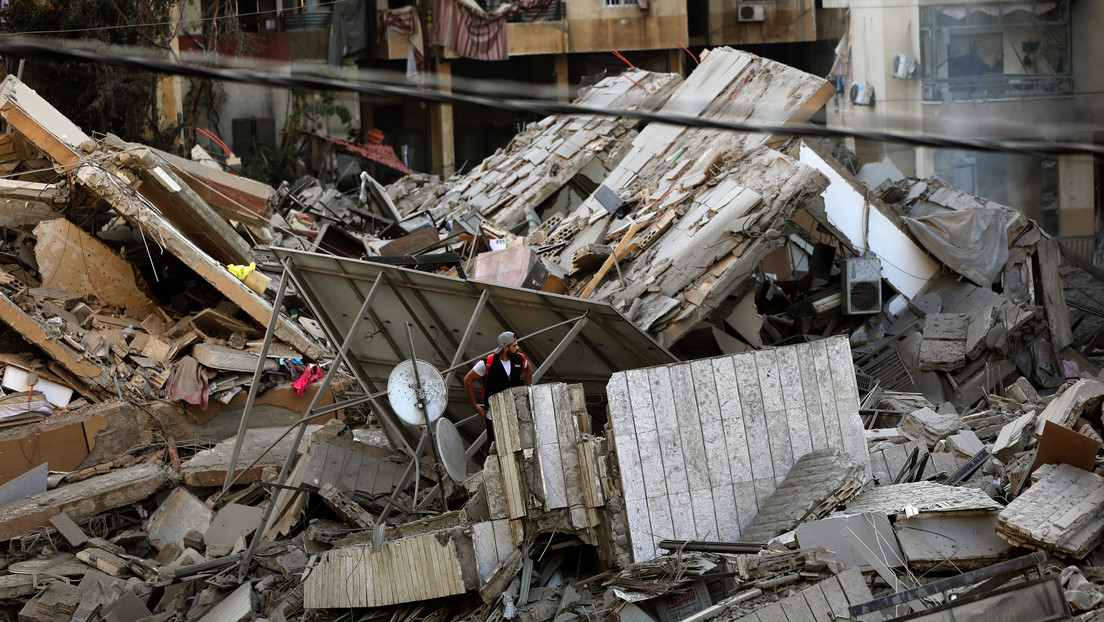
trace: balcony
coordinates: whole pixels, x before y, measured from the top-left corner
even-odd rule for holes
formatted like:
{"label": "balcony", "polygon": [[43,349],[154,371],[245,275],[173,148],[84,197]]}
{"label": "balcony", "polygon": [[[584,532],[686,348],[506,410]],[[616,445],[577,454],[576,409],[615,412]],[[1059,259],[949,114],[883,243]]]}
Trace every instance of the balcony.
{"label": "balcony", "polygon": [[999,74],[930,80],[925,80],[923,86],[923,100],[930,101],[953,102],[957,101],[1031,98],[1067,95],[1073,92],[1073,79],[1071,74]]}

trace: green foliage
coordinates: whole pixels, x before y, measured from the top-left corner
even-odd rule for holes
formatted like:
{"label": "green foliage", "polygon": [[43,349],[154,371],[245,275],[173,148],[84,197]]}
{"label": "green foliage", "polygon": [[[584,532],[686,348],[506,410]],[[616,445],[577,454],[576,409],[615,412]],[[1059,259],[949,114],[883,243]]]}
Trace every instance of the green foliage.
{"label": "green foliage", "polygon": [[[176,128],[159,129],[155,117],[157,106],[157,74],[95,63],[27,60],[22,79],[85,131],[117,134],[127,140],[140,140],[162,148],[172,143]],[[0,16],[8,31],[43,34],[70,39],[92,39],[116,45],[166,48],[172,36],[171,23],[173,0],[54,0],[50,1],[18,0],[0,9]]]}
{"label": "green foliage", "polygon": [[307,172],[300,156],[303,140],[302,131],[314,131],[316,122],[328,116],[337,116],[343,125],[349,140],[355,140],[359,130],[352,125],[353,119],[351,111],[345,106],[335,102],[332,93],[323,93],[320,101],[315,104],[312,97],[293,92],[293,108],[281,132],[281,140],[275,151],[268,149],[254,141],[248,154],[243,159],[243,174],[248,177],[266,182],[277,187],[281,181],[295,179]]}

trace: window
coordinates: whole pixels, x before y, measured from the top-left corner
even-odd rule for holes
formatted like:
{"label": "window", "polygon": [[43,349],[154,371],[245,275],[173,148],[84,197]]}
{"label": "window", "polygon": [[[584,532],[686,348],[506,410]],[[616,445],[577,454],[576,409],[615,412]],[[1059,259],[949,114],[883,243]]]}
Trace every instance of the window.
{"label": "window", "polygon": [[632,7],[639,6],[637,0],[604,0],[604,7],[608,8],[615,7]]}

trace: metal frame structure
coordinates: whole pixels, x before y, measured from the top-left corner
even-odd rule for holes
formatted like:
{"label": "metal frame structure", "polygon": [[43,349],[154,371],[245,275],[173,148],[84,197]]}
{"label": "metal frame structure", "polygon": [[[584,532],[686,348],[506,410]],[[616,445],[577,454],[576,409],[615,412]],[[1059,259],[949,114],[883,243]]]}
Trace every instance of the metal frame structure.
{"label": "metal frame structure", "polygon": [[[240,572],[244,576],[271,517],[277,492],[284,487],[309,421],[321,415],[369,402],[392,446],[412,458],[401,482],[418,475],[418,458],[426,447],[426,436],[400,420],[386,400],[386,379],[394,366],[409,358],[412,350],[442,368],[450,404],[443,416],[461,426],[473,420],[463,386],[456,374],[490,354],[486,351],[472,355],[470,345],[476,336],[487,345],[494,344],[496,335],[507,330],[515,333],[537,367],[533,374],[534,383],[547,376],[558,382],[582,383],[588,394],[604,402],[606,382],[615,371],[672,363],[678,359],[608,304],[547,293],[413,271],[390,265],[286,249],[274,249],[284,268],[273,308],[280,309],[290,284],[311,309],[331,345],[341,344],[317,392],[300,420],[288,427],[280,438],[296,430],[292,448],[280,472],[269,503],[241,563]],[[278,316],[275,312],[265,335],[222,493],[248,468],[236,468]],[[364,394],[320,409],[317,405],[342,365],[353,375]],[[400,505],[393,494],[378,522],[382,523],[391,509]],[[482,441],[479,433],[469,452],[469,457]]]}

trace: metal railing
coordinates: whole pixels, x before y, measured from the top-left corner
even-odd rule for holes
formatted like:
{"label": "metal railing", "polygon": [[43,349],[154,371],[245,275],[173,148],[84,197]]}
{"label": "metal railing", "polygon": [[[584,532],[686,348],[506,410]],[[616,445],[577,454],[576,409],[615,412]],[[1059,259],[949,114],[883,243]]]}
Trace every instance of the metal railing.
{"label": "metal railing", "polygon": [[1067,251],[1087,261],[1092,262],[1095,254],[1096,246],[1096,237],[1093,235],[1079,235],[1077,236],[1058,236],[1057,239],[1060,245]]}
{"label": "metal railing", "polygon": [[1072,76],[1068,74],[997,74],[992,75],[932,80],[925,80],[923,86],[923,98],[929,101],[959,101],[963,100],[1041,97],[1068,94],[1073,92]]}

